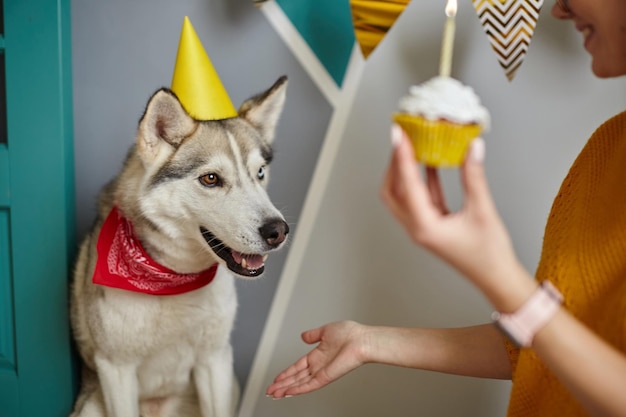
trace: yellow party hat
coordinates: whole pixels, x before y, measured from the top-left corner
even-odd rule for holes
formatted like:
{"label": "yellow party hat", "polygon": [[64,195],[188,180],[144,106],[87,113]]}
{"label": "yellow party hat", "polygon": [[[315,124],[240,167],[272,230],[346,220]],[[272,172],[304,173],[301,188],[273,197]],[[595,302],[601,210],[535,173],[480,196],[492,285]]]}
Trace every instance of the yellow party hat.
{"label": "yellow party hat", "polygon": [[171,89],[178,97],[185,110],[194,118],[198,120],[218,120],[235,117],[239,114],[234,107],[188,17],[185,15],[181,33],[174,72],[171,85]]}

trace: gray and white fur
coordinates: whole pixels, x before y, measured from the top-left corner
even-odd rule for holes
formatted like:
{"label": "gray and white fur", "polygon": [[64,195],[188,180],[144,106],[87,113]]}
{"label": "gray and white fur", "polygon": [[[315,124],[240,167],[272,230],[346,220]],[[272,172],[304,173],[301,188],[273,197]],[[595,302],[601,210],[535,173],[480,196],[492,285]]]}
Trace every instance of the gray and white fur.
{"label": "gray and white fur", "polygon": [[[275,129],[284,105],[287,79],[281,76],[272,88],[242,103],[238,117],[217,121],[196,121],[188,114],[172,91],[160,88],[150,99],[139,124],[136,139],[119,174],[100,192],[96,224],[82,243],[76,265],[71,296],[71,320],[73,332],[83,363],[81,389],[71,417],[172,417],[176,416],[233,417],[240,393],[234,375],[230,336],[237,308],[234,277],[255,278],[262,274],[267,254],[284,246],[288,232],[287,224],[266,193]],[[136,236],[148,254],[158,263],[179,273],[196,273],[219,263],[215,278],[209,285],[184,294],[163,296],[149,295],[93,284],[92,278],[97,257],[96,244],[101,226],[114,205],[131,223]]]}

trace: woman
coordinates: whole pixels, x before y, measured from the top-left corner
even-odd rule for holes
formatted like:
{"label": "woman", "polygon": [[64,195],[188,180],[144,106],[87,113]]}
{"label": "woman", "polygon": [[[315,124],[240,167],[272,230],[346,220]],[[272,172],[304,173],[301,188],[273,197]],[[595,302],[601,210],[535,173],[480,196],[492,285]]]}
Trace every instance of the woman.
{"label": "woman", "polygon": [[[554,202],[546,229],[541,260],[534,280],[518,261],[508,235],[492,201],[483,170],[484,142],[480,139],[474,140],[462,169],[465,203],[460,211],[452,214],[447,210],[436,171],[428,168],[425,182],[416,168],[410,143],[398,126],[392,128],[393,152],[382,190],[382,199],[416,244],[423,246],[453,266],[482,291],[498,313],[494,316],[499,326],[490,324],[458,329],[435,329],[376,327],[349,322],[332,323],[301,334],[307,344],[319,343],[312,351],[277,376],[266,394],[275,398],[302,394],[321,388],[363,364],[374,362],[463,375],[513,380],[508,416],[626,416],[626,111],[604,123],[590,139],[570,170]],[[626,76],[626,0],[559,0],[552,10],[553,17],[572,21],[584,37],[584,47],[592,57],[592,72],[600,78]]]}

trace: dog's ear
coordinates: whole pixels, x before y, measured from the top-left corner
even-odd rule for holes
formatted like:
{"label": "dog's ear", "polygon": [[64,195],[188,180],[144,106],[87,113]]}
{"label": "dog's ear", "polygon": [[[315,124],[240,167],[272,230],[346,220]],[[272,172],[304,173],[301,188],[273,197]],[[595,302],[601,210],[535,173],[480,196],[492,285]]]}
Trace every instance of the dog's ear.
{"label": "dog's ear", "polygon": [[178,147],[184,138],[193,133],[196,128],[197,122],[185,111],[180,102],[174,93],[166,88],[162,88],[153,94],[148,103],[144,114],[140,120],[137,139],[137,144],[139,153],[145,161],[153,161],[161,151],[166,150],[170,151]]}
{"label": "dog's ear", "polygon": [[286,76],[282,76],[266,91],[245,101],[239,109],[239,116],[245,119],[261,131],[262,136],[267,143],[271,143],[274,138],[274,133],[284,105],[286,93],[286,88],[288,83]]}

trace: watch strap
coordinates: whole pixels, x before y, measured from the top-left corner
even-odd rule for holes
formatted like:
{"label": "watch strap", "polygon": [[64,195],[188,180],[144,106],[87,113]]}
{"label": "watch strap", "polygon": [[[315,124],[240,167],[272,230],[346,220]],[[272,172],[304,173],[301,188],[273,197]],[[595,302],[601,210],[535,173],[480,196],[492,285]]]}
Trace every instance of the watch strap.
{"label": "watch strap", "polygon": [[559,291],[548,281],[543,281],[540,286],[536,289],[528,300],[516,311],[510,314],[497,312],[492,313],[492,318],[501,331],[514,343],[520,347],[530,347],[536,333],[547,324],[557,311],[562,303],[563,298]]}

